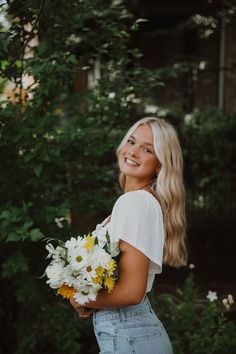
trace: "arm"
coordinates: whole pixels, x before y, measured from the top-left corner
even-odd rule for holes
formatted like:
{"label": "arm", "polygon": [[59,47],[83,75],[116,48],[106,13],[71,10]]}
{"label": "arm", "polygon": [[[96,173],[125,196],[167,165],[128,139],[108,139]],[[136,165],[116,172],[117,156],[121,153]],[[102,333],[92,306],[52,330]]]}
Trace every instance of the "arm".
{"label": "arm", "polygon": [[[120,240],[120,249],[119,272],[119,279],[112,292],[112,294],[103,289],[99,292],[96,300],[85,304],[86,308],[94,308],[98,309],[122,307],[130,305],[137,304],[141,302],[145,294],[147,282],[149,263],[149,259],[140,251],[125,241]],[[79,312],[80,305],[72,297],[70,301],[75,310]]]}

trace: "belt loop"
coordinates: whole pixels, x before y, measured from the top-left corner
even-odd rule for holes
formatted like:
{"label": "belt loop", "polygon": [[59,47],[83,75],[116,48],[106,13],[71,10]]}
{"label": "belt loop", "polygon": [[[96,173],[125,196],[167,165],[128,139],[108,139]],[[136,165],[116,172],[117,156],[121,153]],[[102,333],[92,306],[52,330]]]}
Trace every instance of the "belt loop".
{"label": "belt loop", "polygon": [[153,310],[149,300],[147,296],[146,295],[146,299],[145,299],[149,307],[151,313],[152,311],[153,313]]}
{"label": "belt loop", "polygon": [[123,320],[122,315],[122,310],[120,309],[118,309],[118,313],[119,319],[121,322]]}
{"label": "belt loop", "polygon": [[128,315],[127,314],[126,308],[122,308],[118,309],[119,320],[122,322],[127,320]]}

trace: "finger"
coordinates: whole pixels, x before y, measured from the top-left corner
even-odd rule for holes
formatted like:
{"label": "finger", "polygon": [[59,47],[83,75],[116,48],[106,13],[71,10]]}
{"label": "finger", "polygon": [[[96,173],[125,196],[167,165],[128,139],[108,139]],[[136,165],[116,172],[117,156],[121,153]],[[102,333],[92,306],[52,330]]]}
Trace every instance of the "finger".
{"label": "finger", "polygon": [[84,310],[84,312],[89,313],[93,313],[94,311],[94,309],[90,308],[92,309],[88,308],[85,307]]}
{"label": "finger", "polygon": [[80,313],[84,312],[84,309],[80,307],[76,308],[78,307],[73,307],[76,312]]}
{"label": "finger", "polygon": [[89,318],[91,316],[91,312],[90,314],[79,314],[79,317],[82,318]]}
{"label": "finger", "polygon": [[82,310],[83,309],[77,311],[77,312],[82,315],[90,315],[93,311],[88,310],[90,311],[84,309]]}
{"label": "finger", "polygon": [[78,304],[76,300],[72,297],[70,297],[69,300],[71,304],[74,308],[79,308],[81,305]]}

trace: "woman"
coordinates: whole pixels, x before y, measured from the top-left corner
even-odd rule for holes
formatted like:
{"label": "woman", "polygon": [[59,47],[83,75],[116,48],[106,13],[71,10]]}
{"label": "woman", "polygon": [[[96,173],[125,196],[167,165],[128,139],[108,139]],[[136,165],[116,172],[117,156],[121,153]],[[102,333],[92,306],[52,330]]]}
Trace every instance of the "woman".
{"label": "woman", "polygon": [[161,323],[154,313],[145,294],[151,290],[155,275],[162,272],[162,263],[178,267],[186,264],[187,255],[185,243],[185,196],[182,177],[182,153],[177,135],[173,127],[163,119],[148,117],[140,120],[130,128],[117,150],[117,154],[120,171],[120,184],[124,192],[118,199],[113,208],[111,216],[103,226],[107,228],[112,241],[118,241],[120,250],[119,267],[119,277],[113,292],[109,293],[105,290],[100,291],[95,301],[87,302],[86,307],[79,305],[72,297],[70,300],[72,305],[81,317],[87,318],[93,311],[93,320],[96,337],[100,348],[100,353],[144,354],[173,354],[171,343],[167,334]]}

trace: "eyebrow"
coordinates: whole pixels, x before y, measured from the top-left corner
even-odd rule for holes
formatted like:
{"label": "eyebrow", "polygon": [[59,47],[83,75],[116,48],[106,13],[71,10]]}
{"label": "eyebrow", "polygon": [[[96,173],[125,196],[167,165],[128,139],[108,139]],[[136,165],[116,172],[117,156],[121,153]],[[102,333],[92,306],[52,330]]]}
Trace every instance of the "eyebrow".
{"label": "eyebrow", "polygon": [[[143,142],[144,145],[149,145],[153,147],[153,144],[148,142]],[[130,135],[130,139],[131,138],[135,140],[137,139],[132,135]]]}

